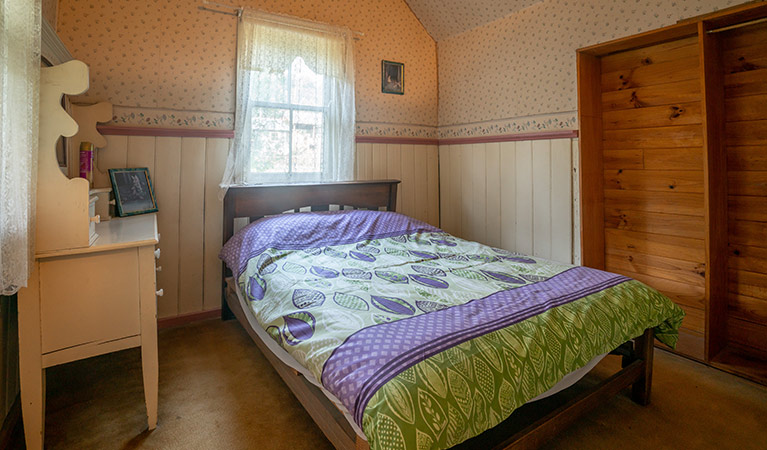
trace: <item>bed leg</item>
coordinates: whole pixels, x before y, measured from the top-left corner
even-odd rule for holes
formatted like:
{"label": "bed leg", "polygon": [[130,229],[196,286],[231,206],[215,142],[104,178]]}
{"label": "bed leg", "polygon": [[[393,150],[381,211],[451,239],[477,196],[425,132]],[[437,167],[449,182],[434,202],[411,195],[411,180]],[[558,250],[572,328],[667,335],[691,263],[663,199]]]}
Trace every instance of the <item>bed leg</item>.
{"label": "bed leg", "polygon": [[644,365],[642,375],[632,384],[632,400],[637,403],[644,406],[648,405],[650,402],[652,379],[654,340],[654,333],[652,328],[647,328],[643,335],[635,339],[634,347],[636,358],[644,361]]}
{"label": "bed leg", "polygon": [[222,321],[225,321],[235,319],[235,316],[231,309],[228,305],[226,297],[227,293],[227,284],[224,280],[222,289],[221,308],[221,317]]}

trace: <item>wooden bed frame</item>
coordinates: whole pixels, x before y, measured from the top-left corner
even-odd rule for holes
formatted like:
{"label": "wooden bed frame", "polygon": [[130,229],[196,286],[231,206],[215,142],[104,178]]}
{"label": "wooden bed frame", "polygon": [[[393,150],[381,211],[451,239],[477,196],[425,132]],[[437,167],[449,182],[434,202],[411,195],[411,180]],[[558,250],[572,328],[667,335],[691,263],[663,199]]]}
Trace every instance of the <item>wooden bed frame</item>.
{"label": "wooden bed frame", "polygon": [[[224,244],[234,235],[234,219],[247,218],[252,221],[262,217],[291,211],[298,212],[300,208],[311,207],[311,211],[328,211],[333,204],[358,209],[379,209],[396,210],[397,180],[382,180],[333,183],[247,186],[229,188],[224,201]],[[644,334],[622,345],[611,353],[623,356],[622,369],[607,379],[580,394],[517,433],[495,445],[493,449],[536,449],[592,409],[605,402],[628,386],[632,386],[632,399],[639,404],[647,405],[650,399],[653,355],[653,330],[647,329]],[[224,264],[222,295],[222,320],[237,318],[262,352],[329,440],[339,450],[361,450],[369,448],[367,441],[358,437],[341,412],[319,389],[294,370],[283,363],[272,353],[249,326],[232,286],[227,288],[226,278],[233,276]]]}

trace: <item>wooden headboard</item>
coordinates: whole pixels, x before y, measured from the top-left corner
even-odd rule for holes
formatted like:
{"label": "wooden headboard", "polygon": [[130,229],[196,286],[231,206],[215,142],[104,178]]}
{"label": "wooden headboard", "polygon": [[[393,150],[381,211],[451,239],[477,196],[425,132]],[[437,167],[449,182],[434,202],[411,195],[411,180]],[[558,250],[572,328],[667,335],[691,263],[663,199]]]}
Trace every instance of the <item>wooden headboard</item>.
{"label": "wooden headboard", "polygon": [[[251,222],[265,216],[281,214],[287,212],[297,212],[303,208],[309,208],[313,211],[329,211],[331,205],[337,205],[342,209],[350,207],[354,209],[367,209],[378,210],[383,207],[388,211],[396,211],[397,186],[400,180],[372,180],[362,181],[301,184],[267,185],[229,187],[224,200],[223,229],[223,245],[233,236],[235,219],[248,218]],[[232,275],[229,269],[223,263],[222,292],[222,319],[234,318],[226,302],[226,278]]]}

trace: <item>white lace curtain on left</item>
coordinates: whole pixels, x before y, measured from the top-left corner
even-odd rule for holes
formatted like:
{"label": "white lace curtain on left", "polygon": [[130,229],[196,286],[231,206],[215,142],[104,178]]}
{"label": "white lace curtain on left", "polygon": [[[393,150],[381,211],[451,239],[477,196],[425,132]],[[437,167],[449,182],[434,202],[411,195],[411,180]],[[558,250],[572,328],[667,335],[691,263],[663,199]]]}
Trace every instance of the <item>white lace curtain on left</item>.
{"label": "white lace curtain on left", "polygon": [[41,0],[0,0],[0,276],[2,280],[2,295],[11,295],[26,286],[34,255],[34,225],[37,173],[41,31]]}

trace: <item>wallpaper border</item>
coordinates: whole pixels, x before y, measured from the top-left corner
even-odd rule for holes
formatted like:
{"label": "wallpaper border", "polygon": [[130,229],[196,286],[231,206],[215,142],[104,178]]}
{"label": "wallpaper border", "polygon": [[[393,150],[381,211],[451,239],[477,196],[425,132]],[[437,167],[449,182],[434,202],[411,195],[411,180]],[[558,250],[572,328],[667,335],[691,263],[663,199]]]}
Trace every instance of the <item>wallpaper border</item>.
{"label": "wallpaper border", "polygon": [[439,140],[469,138],[481,136],[497,136],[560,130],[578,130],[577,115],[577,110],[557,113],[501,119],[476,123],[439,126]]}

